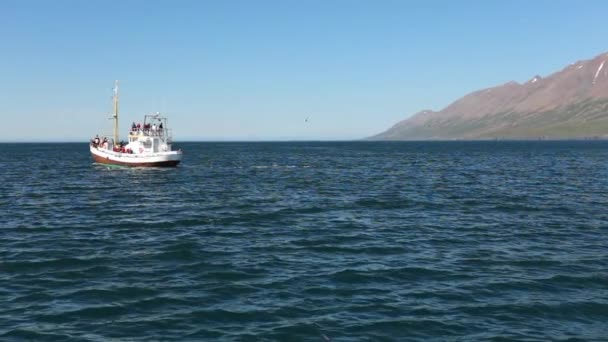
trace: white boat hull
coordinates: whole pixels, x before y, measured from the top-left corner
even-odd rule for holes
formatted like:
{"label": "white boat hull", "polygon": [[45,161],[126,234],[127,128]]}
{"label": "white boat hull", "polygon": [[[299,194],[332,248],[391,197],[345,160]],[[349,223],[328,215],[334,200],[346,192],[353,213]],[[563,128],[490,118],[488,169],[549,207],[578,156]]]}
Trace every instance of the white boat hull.
{"label": "white boat hull", "polygon": [[143,153],[139,154],[116,152],[97,147],[90,145],[90,151],[95,162],[103,164],[107,164],[136,167],[173,167],[178,165],[182,158],[182,151],[174,151],[151,153]]}

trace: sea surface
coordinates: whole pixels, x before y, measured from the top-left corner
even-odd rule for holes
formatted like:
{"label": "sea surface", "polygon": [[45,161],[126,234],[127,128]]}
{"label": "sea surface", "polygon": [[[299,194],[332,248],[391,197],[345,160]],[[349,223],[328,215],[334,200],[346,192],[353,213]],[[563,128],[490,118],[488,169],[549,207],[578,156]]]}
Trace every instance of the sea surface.
{"label": "sea surface", "polygon": [[86,143],[60,144],[0,144],[0,340],[65,341],[480,341],[608,340],[608,141],[553,142],[486,142],[349,142],[187,143],[175,144],[185,152],[183,163],[172,169],[110,168],[93,164]]}

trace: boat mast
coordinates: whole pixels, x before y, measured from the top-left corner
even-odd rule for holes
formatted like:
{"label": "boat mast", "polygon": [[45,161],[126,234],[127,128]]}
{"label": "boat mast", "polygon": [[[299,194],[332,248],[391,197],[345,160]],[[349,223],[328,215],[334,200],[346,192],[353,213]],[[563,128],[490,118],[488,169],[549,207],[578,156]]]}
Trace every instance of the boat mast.
{"label": "boat mast", "polygon": [[113,99],[113,108],[114,130],[114,144],[118,144],[119,143],[118,118],[119,105],[118,86],[118,80],[115,80]]}

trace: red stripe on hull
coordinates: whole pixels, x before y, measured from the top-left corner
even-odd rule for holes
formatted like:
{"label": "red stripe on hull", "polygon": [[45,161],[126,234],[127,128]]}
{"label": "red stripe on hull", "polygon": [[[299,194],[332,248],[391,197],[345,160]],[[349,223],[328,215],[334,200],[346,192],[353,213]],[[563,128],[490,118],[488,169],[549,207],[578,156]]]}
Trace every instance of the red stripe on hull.
{"label": "red stripe on hull", "polygon": [[92,156],[96,163],[105,164],[117,165],[135,167],[174,167],[178,165],[180,161],[178,160],[174,160],[158,162],[131,163],[122,162],[108,159],[110,158],[104,158],[98,155],[92,154]]}

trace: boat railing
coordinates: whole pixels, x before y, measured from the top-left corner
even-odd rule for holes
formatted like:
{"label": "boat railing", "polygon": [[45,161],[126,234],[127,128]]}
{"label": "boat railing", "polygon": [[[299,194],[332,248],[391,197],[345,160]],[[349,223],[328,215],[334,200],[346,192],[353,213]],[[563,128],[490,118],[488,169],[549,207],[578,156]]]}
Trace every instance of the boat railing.
{"label": "boat railing", "polygon": [[130,136],[144,136],[148,137],[150,136],[165,137],[169,137],[171,136],[170,131],[172,130],[168,129],[164,129],[166,128],[159,129],[157,128],[156,130],[152,129],[132,129],[129,133]]}

